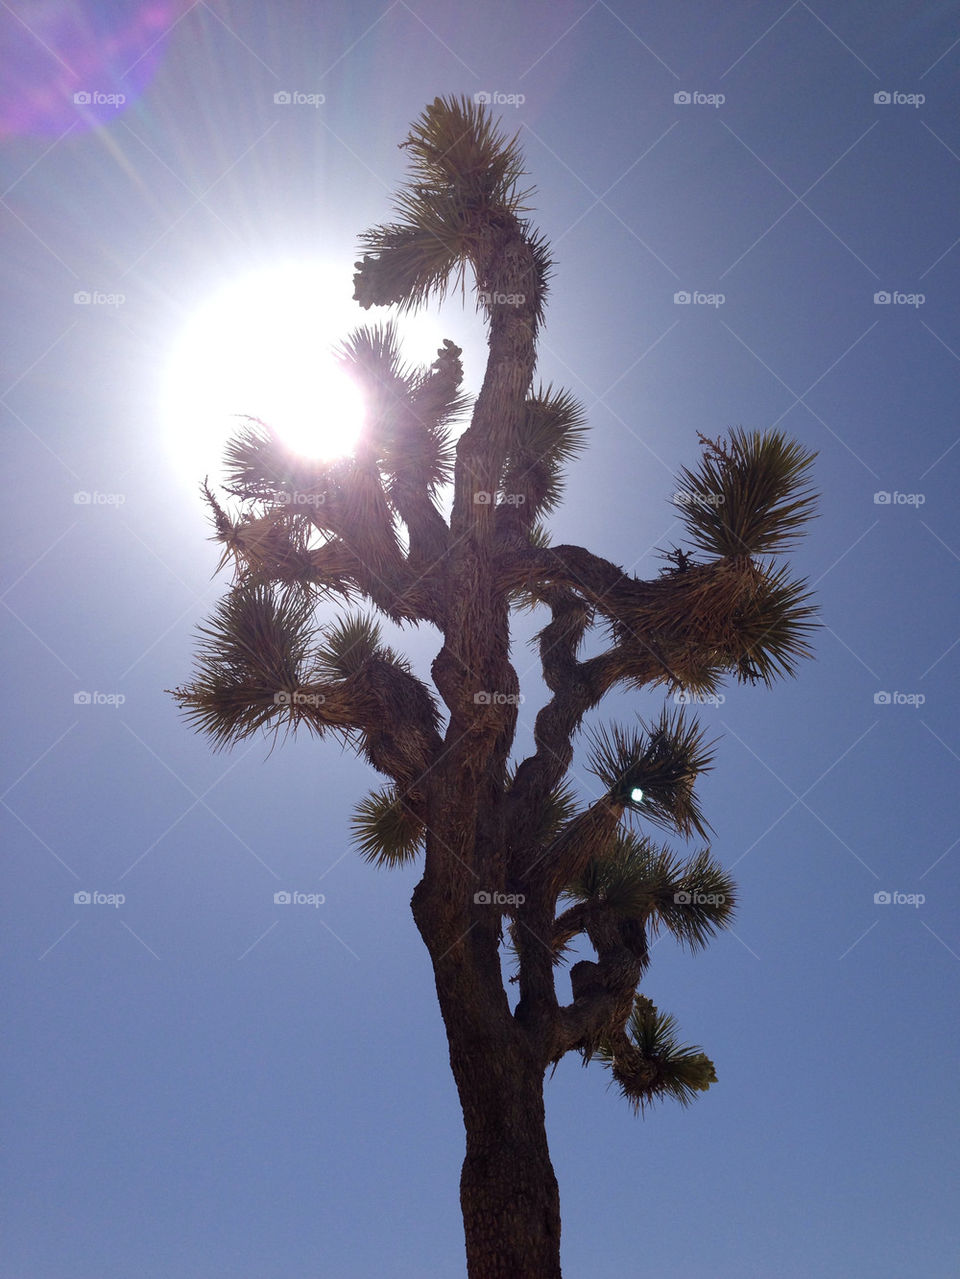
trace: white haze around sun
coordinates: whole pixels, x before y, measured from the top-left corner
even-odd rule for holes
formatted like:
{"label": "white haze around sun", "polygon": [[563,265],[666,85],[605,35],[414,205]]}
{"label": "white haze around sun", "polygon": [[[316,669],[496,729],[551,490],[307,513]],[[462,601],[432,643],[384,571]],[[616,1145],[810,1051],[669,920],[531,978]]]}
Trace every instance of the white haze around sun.
{"label": "white haze around sun", "polygon": [[338,365],[332,351],[361,324],[385,323],[392,315],[397,323],[404,364],[431,364],[443,339],[437,321],[426,314],[400,317],[382,308],[364,312],[352,299],[352,269],[317,261],[289,261],[259,270],[226,283],[189,317],[176,339],[168,364],[163,393],[163,426],[174,467],[185,482],[193,488],[207,475],[215,486],[219,482],[224,445],[244,424],[244,417],[258,418],[275,429],[296,453],[325,460],[351,452],[363,423],[363,399],[358,387]]}

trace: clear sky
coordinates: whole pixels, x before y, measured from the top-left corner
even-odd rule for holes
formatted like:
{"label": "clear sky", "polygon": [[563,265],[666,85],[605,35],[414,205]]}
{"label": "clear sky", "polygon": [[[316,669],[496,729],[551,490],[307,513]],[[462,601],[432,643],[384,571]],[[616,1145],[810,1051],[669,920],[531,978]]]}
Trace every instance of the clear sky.
{"label": "clear sky", "polygon": [[[412,1279],[465,1273],[457,1187],[464,1138],[427,956],[408,912],[416,872],[375,872],[349,848],[351,806],[379,779],[334,745],[305,738],[214,756],[162,691],[190,676],[194,631],[224,587],[195,485],[207,464],[183,375],[171,373],[199,309],[253,274],[293,268],[310,286],[316,333],[365,318],[348,300],[357,234],[388,214],[408,125],[437,93],[498,94],[507,125],[521,131],[541,226],[556,248],[540,374],[581,396],[594,429],[553,531],[650,578],[680,530],[669,501],[678,467],[696,462],[698,434],[779,426],[818,452],[822,512],[794,560],[823,606],[816,661],[773,691],[732,686],[700,715],[722,738],[702,794],[718,858],[737,875],[742,903],[733,929],[696,958],[660,943],[644,989],[715,1062],[720,1082],[686,1111],[666,1104],[640,1122],[617,1096],[602,1066],[567,1057],[547,1084],[548,1127],[563,1209],[565,1274],[578,1279],[609,1272],[674,1279],[946,1279],[957,1274],[958,792],[960,257],[960,13],[956,5],[756,3],[355,3],[11,3],[0,11],[3,546],[6,753],[2,780],[7,1224],[0,1273],[13,1279]],[[472,308],[448,300],[436,332],[461,344],[472,390],[483,373],[482,331]],[[526,692],[520,746],[527,744],[540,690],[523,618],[514,655]],[[428,626],[400,640],[423,672],[439,643]],[[605,718],[657,713],[660,697],[614,698]],[[277,890],[324,894],[323,907],[274,905]],[[572,777],[591,795],[580,754]],[[84,891],[125,900],[74,902]]]}

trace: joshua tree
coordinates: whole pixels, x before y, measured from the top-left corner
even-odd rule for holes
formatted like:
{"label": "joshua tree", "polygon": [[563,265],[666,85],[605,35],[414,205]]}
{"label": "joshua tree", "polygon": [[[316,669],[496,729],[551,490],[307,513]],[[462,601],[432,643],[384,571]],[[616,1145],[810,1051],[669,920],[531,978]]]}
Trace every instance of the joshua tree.
{"label": "joshua tree", "polygon": [[[240,505],[230,514],[205,485],[218,541],[236,579],[202,634],[194,682],[173,691],[191,722],[222,748],[272,726],[342,736],[388,780],[360,803],[353,820],[360,854],[385,868],[424,858],[411,912],[431,958],[467,1135],[460,1190],[471,1279],[559,1276],[560,1204],[545,1133],[543,1087],[546,1070],[572,1050],[603,1063],[636,1111],[669,1096],[685,1105],[716,1081],[713,1063],[698,1049],[678,1043],[674,1022],[637,991],[658,929],[696,950],[731,919],[735,885],[706,848],[686,858],[642,833],[646,825],[705,841],[709,828],[696,798],[695,779],[711,765],[710,743],[684,703],[714,693],[725,678],[766,683],[794,674],[815,621],[806,585],[772,557],[799,537],[816,500],[807,486],[813,455],[775,430],[701,440],[698,462],[680,473],[674,499],[688,546],[664,551],[659,577],[642,581],[580,546],[552,545],[542,522],[561,497],[563,466],[583,447],[584,415],[569,393],[532,385],[550,265],[548,245],[527,219],[520,150],[469,100],[436,99],[405,140],[411,175],[395,199],[396,219],[364,234],[354,297],[363,306],[420,307],[455,284],[473,290],[488,329],[489,359],[468,425],[455,441],[450,426],[467,410],[459,348],[447,340],[430,368],[405,368],[393,324],[358,328],[339,353],[366,398],[365,433],[350,459],[322,465],[291,453],[268,424],[251,419],[226,449],[226,490]],[[586,743],[600,798],[581,802],[565,779],[583,718],[612,689],[657,686],[675,702],[653,722],[601,729]],[[511,610],[545,609],[538,650],[549,698],[536,715],[533,753],[511,760],[521,690],[510,657]],[[444,639],[431,668],[437,696],[382,639],[375,614],[401,625],[429,622]],[[318,602],[331,600],[365,606],[322,627],[314,618]],[[568,992],[557,995],[557,976],[575,944],[593,952],[570,967]],[[581,661],[581,643],[594,626],[607,635],[604,652]],[[439,497],[452,478],[452,509],[445,519]],[[513,1002],[501,962],[512,961]]]}

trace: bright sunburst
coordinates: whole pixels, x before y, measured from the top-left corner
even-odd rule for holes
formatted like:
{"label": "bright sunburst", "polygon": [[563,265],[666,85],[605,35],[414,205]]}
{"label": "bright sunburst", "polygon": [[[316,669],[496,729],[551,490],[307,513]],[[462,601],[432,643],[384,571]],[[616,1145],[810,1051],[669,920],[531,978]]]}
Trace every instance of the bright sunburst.
{"label": "bright sunburst", "polygon": [[[358,388],[338,366],[331,350],[360,324],[375,321],[352,301],[352,272],[323,262],[292,261],[266,268],[233,281],[200,306],[180,333],[170,360],[165,387],[163,415],[168,440],[177,468],[191,484],[207,475],[216,480],[226,440],[240,428],[242,416],[256,417],[273,427],[294,450],[312,457],[333,458],[350,452],[363,425],[363,402]],[[406,353],[413,362],[431,362],[440,343],[439,330],[423,317],[405,321],[400,328]]]}

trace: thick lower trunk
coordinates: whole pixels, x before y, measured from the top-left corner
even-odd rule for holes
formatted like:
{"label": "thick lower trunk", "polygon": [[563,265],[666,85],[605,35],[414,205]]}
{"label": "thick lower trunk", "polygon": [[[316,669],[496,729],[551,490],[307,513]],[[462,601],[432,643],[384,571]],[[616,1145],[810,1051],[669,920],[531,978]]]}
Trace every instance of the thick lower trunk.
{"label": "thick lower trunk", "polygon": [[417,925],[433,957],[437,991],[448,1040],[451,1065],[460,1098],[466,1136],[466,1153],[461,1174],[461,1196],[469,1279],[560,1279],[560,1220],[558,1186],[548,1151],[543,1096],[545,1053],[536,1049],[527,1031],[513,1017],[503,988],[498,949],[498,917],[485,918],[475,906],[472,926],[445,921],[443,904],[430,893],[424,880],[417,887],[412,904]]}
{"label": "thick lower trunk", "polygon": [[456,1071],[466,1126],[467,1148],[461,1176],[461,1196],[469,1279],[558,1279],[560,1275],[560,1217],[558,1188],[547,1146],[543,1100],[543,1072],[500,1069],[484,1069],[484,1063],[476,1061],[466,1070]]}

